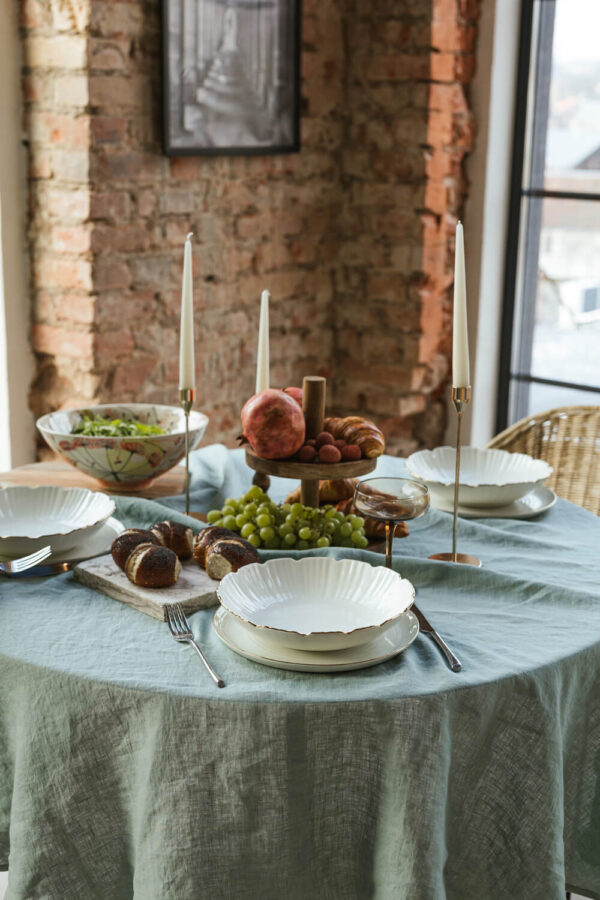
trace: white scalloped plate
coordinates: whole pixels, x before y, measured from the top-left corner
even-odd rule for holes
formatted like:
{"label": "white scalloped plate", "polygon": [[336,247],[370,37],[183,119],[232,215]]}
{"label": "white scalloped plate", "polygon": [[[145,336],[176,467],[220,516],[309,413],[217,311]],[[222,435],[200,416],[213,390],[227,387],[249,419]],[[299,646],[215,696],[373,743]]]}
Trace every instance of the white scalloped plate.
{"label": "white scalloped plate", "polygon": [[337,560],[329,557],[311,557],[298,560],[285,557],[261,563],[253,563],[225,576],[217,590],[221,604],[231,613],[261,633],[261,638],[270,644],[303,650],[318,651],[338,650],[368,642],[391,626],[414,602],[414,586],[393,570],[350,559]]}
{"label": "white scalloped plate", "polygon": [[226,646],[239,655],[265,666],[294,671],[322,673],[344,672],[372,667],[395,657],[413,643],[420,631],[416,616],[409,610],[396,619],[391,628],[369,642],[342,650],[318,653],[273,645],[262,640],[258,634],[222,607],[218,607],[213,617],[212,625],[216,633]]}
{"label": "white scalloped plate", "polygon": [[[504,518],[525,519],[537,516],[554,506],[557,500],[557,496],[554,491],[543,485],[536,487],[526,495],[509,504],[497,507],[477,508],[458,505],[458,515],[464,518]],[[435,506],[445,512],[453,513],[453,503]]]}
{"label": "white scalloped plate", "polygon": [[[484,450],[472,447],[464,447],[461,451],[459,498],[460,506],[479,507],[497,507],[512,503],[525,495],[535,487],[542,484],[552,474],[553,468],[543,460],[535,459],[525,454],[495,449]],[[441,507],[453,502],[456,455],[454,447],[440,447],[433,450],[424,450],[411,454],[406,461],[406,468],[410,475],[418,478],[428,486],[431,496],[432,506]]]}
{"label": "white scalloped plate", "polygon": [[85,536],[89,536],[100,528],[115,510],[115,502],[105,494],[82,488],[64,488],[53,486],[41,486],[33,487],[13,485],[0,489],[0,553],[9,556],[26,555],[48,544],[52,547],[53,554],[65,552],[73,547]]}

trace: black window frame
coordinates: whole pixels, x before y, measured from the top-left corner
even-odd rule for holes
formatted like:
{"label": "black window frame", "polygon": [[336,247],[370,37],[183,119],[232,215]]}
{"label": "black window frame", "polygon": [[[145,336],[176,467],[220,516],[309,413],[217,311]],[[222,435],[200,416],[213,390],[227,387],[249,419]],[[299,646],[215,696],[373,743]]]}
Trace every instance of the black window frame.
{"label": "black window frame", "polygon": [[[522,323],[530,334],[530,340],[521,344],[517,368],[513,371],[514,341],[514,327],[522,230],[524,240],[535,242],[536,227],[531,227],[530,212],[523,213],[523,200],[534,201],[549,198],[600,202],[600,193],[593,193],[551,190],[543,188],[543,176],[538,188],[532,180],[536,173],[544,173],[548,110],[547,104],[541,115],[538,107],[539,85],[542,84],[542,90],[549,91],[552,60],[552,41],[556,0],[538,0],[540,14],[539,27],[534,35],[535,0],[521,0],[514,120],[510,190],[505,257],[496,417],[496,434],[509,426],[511,388],[514,382],[517,390],[528,390],[531,383],[542,384],[596,394],[600,404],[600,385],[589,385],[534,376],[529,372],[531,357],[535,304],[531,302],[523,309]],[[537,284],[540,223],[537,222],[537,246],[524,249],[523,294],[529,296],[533,281],[534,297]],[[535,67],[535,97],[531,97],[534,107],[530,123],[527,116],[533,63]],[[528,187],[523,187],[528,137],[527,128],[531,127],[529,163]],[[540,34],[549,41],[550,52],[545,55],[538,52],[537,39]],[[537,214],[541,213],[541,201]]]}

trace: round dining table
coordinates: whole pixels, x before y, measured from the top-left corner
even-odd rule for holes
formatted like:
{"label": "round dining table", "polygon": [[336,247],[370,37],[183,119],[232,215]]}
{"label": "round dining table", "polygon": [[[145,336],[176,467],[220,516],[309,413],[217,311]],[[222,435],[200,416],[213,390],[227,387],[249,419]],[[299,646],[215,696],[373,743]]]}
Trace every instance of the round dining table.
{"label": "round dining table", "polygon": [[[418,605],[463,663],[461,672],[452,672],[434,643],[422,634],[400,655],[372,668],[333,674],[285,671],[246,660],[223,645],[211,626],[213,608],[189,616],[195,636],[227,687],[217,690],[191,647],[174,642],[167,625],[78,582],[71,571],[54,577],[4,578],[0,584],[0,869],[9,869],[8,900],[459,900],[564,900],[565,890],[600,899],[600,518],[561,499],[548,511],[532,519],[487,518],[459,519],[459,550],[481,558],[482,568],[429,560],[428,555],[451,548],[452,517],[434,508],[409,526],[410,536],[395,541],[395,568],[415,585]],[[213,445],[192,453],[192,509],[205,511],[247,491],[253,476],[240,452]],[[119,496],[116,515],[126,526],[145,527],[167,517],[203,526],[184,516],[182,497],[153,500]],[[313,552],[383,565],[384,558],[375,552],[335,548]],[[404,474],[404,461],[383,456],[377,473]],[[293,484],[273,478],[271,496],[281,500]]]}

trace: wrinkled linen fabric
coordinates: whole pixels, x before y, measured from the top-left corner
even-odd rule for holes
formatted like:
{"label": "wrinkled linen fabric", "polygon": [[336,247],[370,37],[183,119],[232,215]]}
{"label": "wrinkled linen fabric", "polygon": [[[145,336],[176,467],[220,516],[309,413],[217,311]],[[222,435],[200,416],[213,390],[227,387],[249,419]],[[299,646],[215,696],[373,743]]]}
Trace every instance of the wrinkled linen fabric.
{"label": "wrinkled linen fabric", "polygon": [[[534,520],[459,520],[459,548],[482,558],[482,570],[430,561],[428,554],[449,548],[452,517],[436,510],[410,525],[410,537],[395,542],[396,568],[416,585],[418,603],[463,662],[463,672],[452,674],[434,644],[424,635],[396,659],[368,670],[330,675],[297,673],[263,667],[235,655],[213,634],[210,609],[190,617],[197,637],[228,687],[217,691],[191,648],[175,644],[165,625],[77,583],[70,572],[53,578],[4,579],[0,584],[0,869],[10,866],[8,900],[410,900],[563,900],[565,887],[600,899],[600,519],[560,499],[554,508]],[[205,510],[247,490],[252,480],[241,453],[216,446],[193,453],[192,508]],[[184,521],[181,497],[164,503],[117,497],[117,516],[127,525],[144,527],[167,515]],[[381,566],[379,554],[331,549],[317,554],[348,555]],[[385,457],[377,472],[403,474],[403,462]],[[274,478],[271,495],[281,500],[291,483]]]}

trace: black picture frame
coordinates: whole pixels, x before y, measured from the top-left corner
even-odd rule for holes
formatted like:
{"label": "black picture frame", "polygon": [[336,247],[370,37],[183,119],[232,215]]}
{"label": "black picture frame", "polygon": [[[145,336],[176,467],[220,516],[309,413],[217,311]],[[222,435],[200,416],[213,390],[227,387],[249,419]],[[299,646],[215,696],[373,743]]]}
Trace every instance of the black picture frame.
{"label": "black picture frame", "polygon": [[223,155],[259,155],[297,152],[300,148],[300,78],[301,0],[162,0],[163,61],[163,149],[166,156]]}

